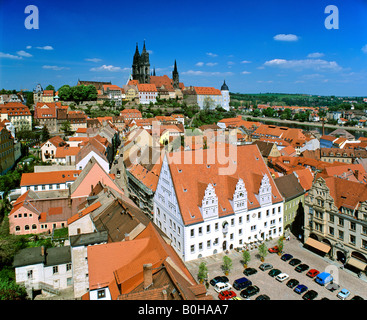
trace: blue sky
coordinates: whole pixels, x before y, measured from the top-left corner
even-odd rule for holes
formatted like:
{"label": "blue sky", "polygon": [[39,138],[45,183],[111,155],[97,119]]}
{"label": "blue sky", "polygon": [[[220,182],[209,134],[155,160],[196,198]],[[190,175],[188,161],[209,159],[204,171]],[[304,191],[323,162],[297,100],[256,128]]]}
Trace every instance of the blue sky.
{"label": "blue sky", "polygon": [[[301,93],[332,95],[367,96],[367,0],[301,1],[288,0],[240,1],[171,1],[79,1],[0,0],[0,88],[31,90],[40,82],[44,87],[51,83],[58,89],[63,84],[76,85],[78,80],[110,81],[121,86],[127,82],[137,41],[141,50],[145,39],[147,48],[150,52],[151,67],[155,67],[158,75],[171,75],[173,64],[176,58],[181,81],[186,85],[209,86],[220,88],[224,78],[231,92],[252,93],[268,92]],[[27,16],[24,9],[31,4],[37,6],[39,13],[39,29],[26,30],[24,23]],[[337,6],[339,13],[339,29],[327,29],[324,24],[326,18],[325,9],[330,4]]]}

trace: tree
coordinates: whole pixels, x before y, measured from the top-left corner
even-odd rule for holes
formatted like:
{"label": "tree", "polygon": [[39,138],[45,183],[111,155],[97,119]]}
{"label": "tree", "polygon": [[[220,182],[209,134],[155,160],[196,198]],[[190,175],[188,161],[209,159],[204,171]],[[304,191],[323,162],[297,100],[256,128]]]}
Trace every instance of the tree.
{"label": "tree", "polygon": [[242,253],[242,260],[245,268],[246,268],[248,263],[250,262],[251,258],[251,256],[248,250],[244,250]]}
{"label": "tree", "polygon": [[51,85],[49,85],[44,89],[47,90],[51,90],[55,91],[55,87],[50,84]]}
{"label": "tree", "polygon": [[65,135],[69,134],[71,131],[71,125],[69,121],[64,121],[61,126],[60,129],[60,130],[64,132]]}
{"label": "tree", "polygon": [[284,246],[283,237],[280,237],[278,240],[277,244],[278,248],[278,254],[281,254],[283,250]]}
{"label": "tree", "polygon": [[68,85],[63,85],[63,86],[59,88],[58,93],[58,97],[59,95],[60,100],[65,101],[71,101],[72,99],[72,91],[70,86]]}
{"label": "tree", "polygon": [[78,104],[83,101],[85,100],[85,91],[84,87],[86,86],[81,85],[83,86],[77,86],[71,87],[72,99],[74,101]]}
{"label": "tree", "polygon": [[200,283],[204,283],[202,282],[207,279],[208,275],[208,269],[205,262],[201,262],[199,266],[198,277],[198,279]]}
{"label": "tree", "polygon": [[84,100],[89,101],[96,101],[98,93],[96,87],[92,85],[88,85],[86,86],[82,86],[83,88],[84,96]]}
{"label": "tree", "polygon": [[263,260],[264,262],[264,259],[266,256],[268,252],[268,249],[265,243],[263,243],[259,246],[258,251],[262,262]]}
{"label": "tree", "polygon": [[232,268],[232,261],[226,254],[223,258],[223,262],[222,269],[227,276],[228,274]]}
{"label": "tree", "polygon": [[41,136],[42,136],[41,140],[42,138],[42,142],[44,142],[48,140],[49,138],[50,140],[50,134],[48,129],[46,125],[44,125],[42,129]]}
{"label": "tree", "polygon": [[26,290],[24,286],[21,286],[15,283],[15,281],[4,280],[0,279],[0,300],[27,300],[27,294]]}

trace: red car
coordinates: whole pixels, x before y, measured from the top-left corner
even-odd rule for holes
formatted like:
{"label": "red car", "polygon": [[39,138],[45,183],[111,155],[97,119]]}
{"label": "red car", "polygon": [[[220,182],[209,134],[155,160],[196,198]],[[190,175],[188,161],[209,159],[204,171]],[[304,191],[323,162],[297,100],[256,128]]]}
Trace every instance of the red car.
{"label": "red car", "polygon": [[307,276],[309,276],[309,277],[313,278],[319,274],[320,273],[319,271],[315,269],[312,269],[307,272]]}
{"label": "red car", "polygon": [[279,250],[278,246],[274,246],[274,247],[268,249],[269,252],[272,253],[278,253],[279,251]]}
{"label": "red car", "polygon": [[237,296],[235,292],[231,290],[227,290],[220,292],[218,296],[219,299],[222,300],[228,300],[232,298]]}

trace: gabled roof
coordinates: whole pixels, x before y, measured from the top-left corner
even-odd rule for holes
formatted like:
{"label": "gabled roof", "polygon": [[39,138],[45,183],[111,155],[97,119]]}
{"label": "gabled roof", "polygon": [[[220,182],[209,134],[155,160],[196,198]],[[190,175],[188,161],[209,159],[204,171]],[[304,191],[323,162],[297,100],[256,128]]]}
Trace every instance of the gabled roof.
{"label": "gabled roof", "polygon": [[42,144],[41,147],[47,143],[51,143],[52,144],[56,147],[59,147],[67,143],[59,136],[55,136],[51,138]]}
{"label": "gabled roof", "polygon": [[197,95],[220,95],[222,94],[220,90],[212,87],[194,87],[194,89]]}
{"label": "gabled roof", "polygon": [[42,185],[51,184],[59,184],[68,182],[75,181],[79,174],[80,174],[81,170],[67,170],[63,171],[57,171],[43,172],[23,173],[21,179],[20,186]]}
{"label": "gabled roof", "polygon": [[274,179],[274,181],[283,197],[284,197],[286,202],[305,193],[305,191],[302,187],[295,174],[291,172],[291,174],[280,177]]}
{"label": "gabled roof", "polygon": [[138,91],[141,92],[157,92],[157,89],[155,85],[153,84],[138,84],[137,87],[138,87]]}
{"label": "gabled roof", "polygon": [[[262,179],[266,175],[268,176],[272,191],[272,202],[276,203],[284,201],[276,186],[256,144],[250,145],[236,146],[237,158],[228,157],[230,145],[226,144],[221,145],[216,146],[224,149],[215,153],[215,149],[207,149],[203,150],[203,163],[199,165],[195,159],[195,152],[189,151],[169,154],[169,164],[170,172],[183,221],[185,225],[202,222],[203,218],[198,204],[201,204],[203,193],[210,182],[213,186],[218,199],[218,211],[219,217],[225,216],[234,212],[230,201],[233,197],[234,190],[234,186],[241,178],[244,182],[248,195],[248,210],[260,207],[257,197]],[[208,163],[207,157],[210,157],[210,162]]]}

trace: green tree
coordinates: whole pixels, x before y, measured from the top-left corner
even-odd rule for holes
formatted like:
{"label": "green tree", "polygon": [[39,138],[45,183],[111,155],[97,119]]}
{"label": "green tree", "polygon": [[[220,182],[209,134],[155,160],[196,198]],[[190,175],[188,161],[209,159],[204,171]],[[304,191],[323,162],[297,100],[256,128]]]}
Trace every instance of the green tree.
{"label": "green tree", "polygon": [[59,88],[58,93],[58,97],[59,95],[60,100],[65,101],[72,101],[72,91],[70,86],[68,85],[63,85],[63,86]]}
{"label": "green tree", "polygon": [[208,269],[205,262],[201,262],[199,266],[198,277],[198,281],[199,279],[200,283],[204,283],[202,282],[207,279],[208,275]]}
{"label": "green tree", "polygon": [[244,265],[245,269],[246,268],[248,263],[250,262],[251,258],[250,252],[248,250],[244,250],[242,253],[242,261]]}
{"label": "green tree", "polygon": [[85,91],[84,87],[86,87],[82,85],[80,86],[75,86],[71,87],[72,99],[74,101],[78,104],[83,101],[86,100]]}
{"label": "green tree", "polygon": [[55,87],[50,84],[51,85],[49,85],[44,89],[47,90],[51,90],[55,91]]}
{"label": "green tree", "polygon": [[263,261],[266,256],[268,252],[268,249],[265,243],[263,243],[259,246],[258,251],[259,255],[262,261]]}
{"label": "green tree", "polygon": [[232,261],[226,254],[223,258],[223,262],[222,269],[225,273],[226,274],[228,274],[232,268]]}
{"label": "green tree", "polygon": [[12,281],[0,279],[0,300],[27,300],[27,294],[26,290],[24,286],[21,286],[15,283],[15,281]]}
{"label": "green tree", "polygon": [[92,85],[89,85],[85,86],[81,86],[83,87],[84,95],[84,100],[89,101],[96,101],[98,93],[96,87]]}
{"label": "green tree", "polygon": [[60,130],[64,132],[65,135],[68,135],[71,131],[71,125],[69,121],[64,121],[61,126],[60,129]]}
{"label": "green tree", "polygon": [[44,142],[48,140],[49,138],[50,140],[50,134],[48,129],[46,125],[44,125],[42,129],[41,136],[42,142]]}

